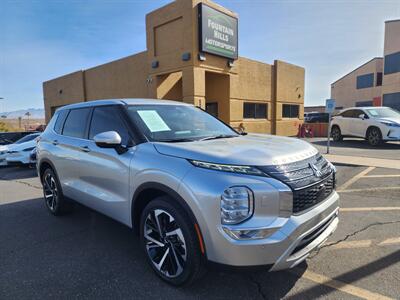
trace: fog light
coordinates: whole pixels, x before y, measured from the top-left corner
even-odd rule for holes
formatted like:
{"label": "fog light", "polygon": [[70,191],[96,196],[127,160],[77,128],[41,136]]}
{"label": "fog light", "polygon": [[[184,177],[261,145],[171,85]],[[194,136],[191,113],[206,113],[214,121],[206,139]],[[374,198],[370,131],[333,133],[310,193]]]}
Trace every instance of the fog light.
{"label": "fog light", "polygon": [[232,238],[236,240],[243,240],[258,239],[262,239],[266,238],[274,233],[277,229],[277,228],[256,229],[252,229],[234,230],[230,228],[226,227],[223,227],[224,232],[226,233]]}
{"label": "fog light", "polygon": [[225,190],[221,197],[221,220],[222,224],[237,224],[251,217],[252,213],[253,215],[254,200],[252,191],[245,187],[232,187]]}

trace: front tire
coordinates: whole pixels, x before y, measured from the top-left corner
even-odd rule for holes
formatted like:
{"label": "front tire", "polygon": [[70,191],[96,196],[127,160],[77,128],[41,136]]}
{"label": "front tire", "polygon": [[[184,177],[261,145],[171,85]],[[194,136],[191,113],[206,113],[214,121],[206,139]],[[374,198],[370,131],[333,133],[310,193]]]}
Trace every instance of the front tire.
{"label": "front tire", "polygon": [[61,186],[57,177],[52,169],[48,168],[43,172],[42,179],[43,190],[44,196],[45,204],[50,213],[54,215],[61,215],[65,213],[70,211],[72,205],[65,199],[61,189]]}
{"label": "front tire", "polygon": [[373,127],[368,130],[367,137],[368,143],[372,146],[377,146],[381,144],[382,142],[382,134],[379,128]]}
{"label": "front tire", "polygon": [[158,276],[168,283],[176,286],[187,285],[199,278],[204,272],[204,258],[201,252],[198,237],[196,233],[194,225],[184,210],[178,205],[174,203],[174,199],[167,196],[161,196],[151,201],[145,208],[142,213],[140,223],[140,234],[141,246],[144,251],[149,263]]}
{"label": "front tire", "polygon": [[341,135],[341,131],[339,127],[337,126],[333,126],[332,128],[331,135],[334,141],[337,142],[341,141],[343,140],[343,136]]}

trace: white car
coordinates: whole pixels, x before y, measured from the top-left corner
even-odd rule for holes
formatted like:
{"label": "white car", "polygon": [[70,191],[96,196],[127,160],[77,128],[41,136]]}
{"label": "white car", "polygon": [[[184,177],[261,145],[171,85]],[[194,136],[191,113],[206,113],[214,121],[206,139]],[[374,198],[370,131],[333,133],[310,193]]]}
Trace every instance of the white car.
{"label": "white car", "polygon": [[36,138],[40,136],[40,133],[35,133],[26,136],[17,141],[13,144],[7,145],[7,152],[5,155],[5,160],[7,165],[26,165],[34,163],[31,159],[31,152],[36,146]]}
{"label": "white car", "polygon": [[0,145],[0,167],[3,166],[7,165],[6,158],[7,153],[8,149],[8,145]]}
{"label": "white car", "polygon": [[365,138],[369,143],[371,145],[375,146],[380,144],[384,141],[400,141],[400,113],[393,109],[386,107],[352,107],[344,110],[332,118],[331,131],[331,135],[334,141],[341,141],[343,138],[348,136]]}

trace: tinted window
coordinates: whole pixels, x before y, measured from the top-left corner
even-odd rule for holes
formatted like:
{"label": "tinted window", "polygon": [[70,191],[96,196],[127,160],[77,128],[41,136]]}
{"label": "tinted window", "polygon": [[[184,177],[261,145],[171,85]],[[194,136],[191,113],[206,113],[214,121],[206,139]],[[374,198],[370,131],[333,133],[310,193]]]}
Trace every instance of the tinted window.
{"label": "tinted window", "polygon": [[377,75],[377,81],[376,85],[378,86],[382,86],[382,72],[378,72]]}
{"label": "tinted window", "polygon": [[340,114],[343,115],[341,116],[348,118],[352,118],[354,115],[354,110],[348,110]]}
{"label": "tinted window", "polygon": [[218,117],[218,103],[206,103],[206,111],[215,117]]}
{"label": "tinted window", "polygon": [[59,134],[61,134],[63,125],[64,125],[64,122],[69,111],[67,110],[63,110],[58,114],[56,122],[54,126],[54,131]]}
{"label": "tinted window", "polygon": [[41,134],[29,134],[31,135],[27,135],[20,139],[15,142],[15,144],[19,144],[27,142],[32,140],[39,136]]}
{"label": "tinted window", "polygon": [[385,75],[395,73],[400,72],[400,52],[398,52],[396,53],[390,54],[385,56],[384,69],[384,71]]}
{"label": "tinted window", "polygon": [[63,135],[79,138],[86,138],[86,127],[90,112],[90,108],[81,108],[83,109],[78,109],[70,110],[70,111],[65,122],[63,130]]}
{"label": "tinted window", "polygon": [[399,111],[400,111],[400,92],[396,92],[398,93],[394,93],[384,94],[383,97],[383,106],[385,106],[390,107]]}
{"label": "tinted window", "polygon": [[371,87],[374,85],[374,75],[375,74],[371,73],[369,74],[368,74],[357,76],[357,89],[359,89]]}
{"label": "tinted window", "polygon": [[283,104],[282,111],[282,117],[285,118],[298,118],[299,116],[299,105]]}
{"label": "tinted window", "polygon": [[121,137],[122,143],[123,145],[127,145],[130,138],[127,128],[117,107],[98,107],[94,109],[90,128],[89,133],[89,139],[93,139],[94,136],[100,133],[108,131],[114,131],[118,132]]}
{"label": "tinted window", "polygon": [[243,112],[243,118],[265,119],[268,117],[267,114],[267,104],[249,103],[244,103]]}

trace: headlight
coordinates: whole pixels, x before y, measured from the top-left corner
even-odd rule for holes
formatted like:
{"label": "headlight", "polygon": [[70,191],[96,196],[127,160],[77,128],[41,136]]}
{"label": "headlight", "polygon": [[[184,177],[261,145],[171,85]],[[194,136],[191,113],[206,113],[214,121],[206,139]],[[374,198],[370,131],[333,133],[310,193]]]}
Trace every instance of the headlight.
{"label": "headlight", "polygon": [[29,147],[31,148],[27,148],[22,151],[31,151],[36,147]]}
{"label": "headlight", "polygon": [[247,166],[232,165],[218,164],[205,162],[193,160],[189,160],[192,164],[198,167],[215,170],[228,172],[252,175],[262,176],[266,176],[263,172],[256,168],[255,167]]}
{"label": "headlight", "polygon": [[391,122],[381,121],[380,123],[385,125],[389,127],[400,127],[400,124],[395,123]]}
{"label": "headlight", "polygon": [[221,196],[221,224],[237,224],[251,217],[253,213],[254,205],[254,199],[252,191],[245,187],[232,187],[225,190]]}

